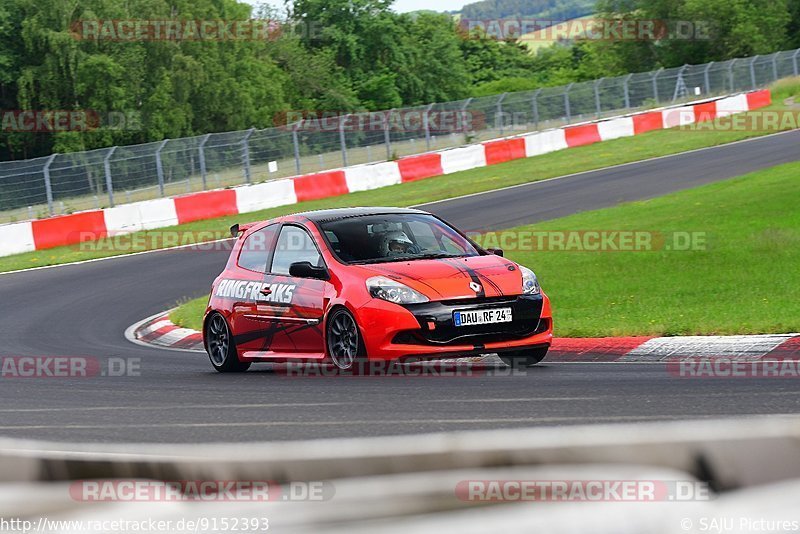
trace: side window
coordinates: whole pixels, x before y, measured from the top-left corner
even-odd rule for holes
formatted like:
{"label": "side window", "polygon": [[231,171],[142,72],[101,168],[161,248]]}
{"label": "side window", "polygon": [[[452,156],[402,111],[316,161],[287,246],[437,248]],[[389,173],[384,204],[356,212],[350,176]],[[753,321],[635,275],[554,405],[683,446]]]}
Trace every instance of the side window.
{"label": "side window", "polygon": [[465,250],[458,244],[449,237],[443,234],[442,239],[442,244],[446,252],[453,254],[464,254]]}
{"label": "side window", "polygon": [[415,241],[423,251],[436,251],[440,249],[431,227],[430,224],[419,221],[412,221],[408,223],[408,225],[414,237]]}
{"label": "side window", "polygon": [[271,273],[279,275],[289,275],[290,266],[294,263],[305,262],[309,262],[314,266],[322,267],[323,263],[322,258],[309,234],[304,230],[295,226],[284,226],[279,237],[273,259]]}
{"label": "side window", "polygon": [[260,273],[267,273],[267,263],[270,252],[274,244],[278,228],[278,224],[273,224],[253,233],[247,237],[242,247],[237,263],[241,268]]}

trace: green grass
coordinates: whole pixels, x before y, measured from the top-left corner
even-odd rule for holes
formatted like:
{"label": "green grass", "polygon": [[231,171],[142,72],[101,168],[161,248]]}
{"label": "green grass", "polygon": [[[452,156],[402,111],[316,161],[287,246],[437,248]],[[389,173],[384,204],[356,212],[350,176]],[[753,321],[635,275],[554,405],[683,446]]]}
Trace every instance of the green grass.
{"label": "green grass", "polygon": [[706,250],[683,251],[661,250],[646,252],[521,252],[509,254],[515,260],[535,268],[554,304],[557,335],[571,337],[634,335],[667,335],[785,333],[800,331],[800,170],[800,164],[787,164],[734,179],[650,200],[572,216],[520,229],[541,231],[602,229],[670,232],[703,232],[707,242]]}
{"label": "green grass", "polygon": [[[512,185],[537,181],[558,176],[723,144],[763,135],[769,132],[753,131],[713,131],[705,128],[697,131],[671,130],[655,131],[639,136],[614,140],[492,166],[400,185],[238,215],[201,221],[152,231],[148,234],[159,236],[174,232],[181,232],[180,239],[182,244],[209,240],[211,235],[226,237],[227,228],[235,222],[241,223],[268,219],[276,216],[308,210],[339,207],[388,205],[404,207],[443,199],[465,194],[481,192]],[[143,250],[129,245],[141,239],[142,233],[115,238],[114,242],[68,246],[4,257],[0,258],[0,272],[120,255]],[[800,79],[780,82],[773,88],[775,103],[772,109],[781,109],[785,98],[800,94]]]}
{"label": "green grass", "polygon": [[177,325],[198,330],[202,330],[202,321],[209,299],[208,295],[182,303],[174,310],[170,314],[170,319]]}
{"label": "green grass", "polygon": [[[587,337],[637,335],[676,335],[782,333],[800,332],[800,163],[784,165],[737,178],[649,200],[581,214],[507,231],[517,236],[517,232],[608,231],[630,230],[668,235],[674,232],[702,232],[707,246],[691,251],[667,250],[612,252],[507,250],[507,257],[534,268],[553,303],[557,337]],[[199,330],[207,296],[179,308],[171,317],[179,324]]]}

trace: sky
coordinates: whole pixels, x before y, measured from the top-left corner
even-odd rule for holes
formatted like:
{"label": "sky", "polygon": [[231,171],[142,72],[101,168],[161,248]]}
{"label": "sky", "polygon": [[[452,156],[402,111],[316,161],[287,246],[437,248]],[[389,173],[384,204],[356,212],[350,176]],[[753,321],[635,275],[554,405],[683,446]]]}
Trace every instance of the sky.
{"label": "sky", "polygon": [[[402,12],[413,11],[423,9],[427,9],[439,11],[446,11],[457,10],[467,4],[476,0],[396,0],[395,5],[395,10]],[[284,5],[283,0],[266,0],[266,3],[281,7]],[[245,2],[255,5],[265,2],[264,0],[244,0]]]}

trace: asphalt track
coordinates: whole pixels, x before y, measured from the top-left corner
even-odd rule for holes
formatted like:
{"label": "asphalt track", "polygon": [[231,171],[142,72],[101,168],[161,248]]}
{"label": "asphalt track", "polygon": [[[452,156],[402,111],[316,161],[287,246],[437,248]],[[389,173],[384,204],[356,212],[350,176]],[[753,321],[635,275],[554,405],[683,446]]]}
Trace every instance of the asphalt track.
{"label": "asphalt track", "polygon": [[[204,356],[137,346],[122,335],[129,325],[175,304],[180,298],[204,295],[227,259],[227,250],[199,250],[188,248],[0,276],[0,301],[3,311],[0,332],[0,356],[84,356],[97,359],[104,368],[109,358],[122,358],[139,366],[138,376],[75,378],[0,378],[0,436],[69,441],[116,442],[175,442],[254,441],[363,436],[544,425],[715,417],[749,414],[799,414],[800,392],[792,380],[688,380],[671,377],[663,364],[547,364],[517,376],[477,367],[471,376],[361,377],[293,377],[260,370],[237,376],[216,375]],[[467,230],[503,228],[665,194],[800,159],[800,130],[727,146],[596,171],[433,204],[425,207]]]}

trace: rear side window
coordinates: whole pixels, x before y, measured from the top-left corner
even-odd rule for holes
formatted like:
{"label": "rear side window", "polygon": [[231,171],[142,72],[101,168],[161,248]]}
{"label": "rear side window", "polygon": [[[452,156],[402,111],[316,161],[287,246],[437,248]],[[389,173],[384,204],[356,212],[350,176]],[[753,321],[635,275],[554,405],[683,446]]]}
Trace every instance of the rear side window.
{"label": "rear side window", "polygon": [[273,224],[253,233],[247,237],[243,245],[237,262],[238,266],[244,269],[260,273],[267,273],[267,263],[275,241],[279,224]]}

